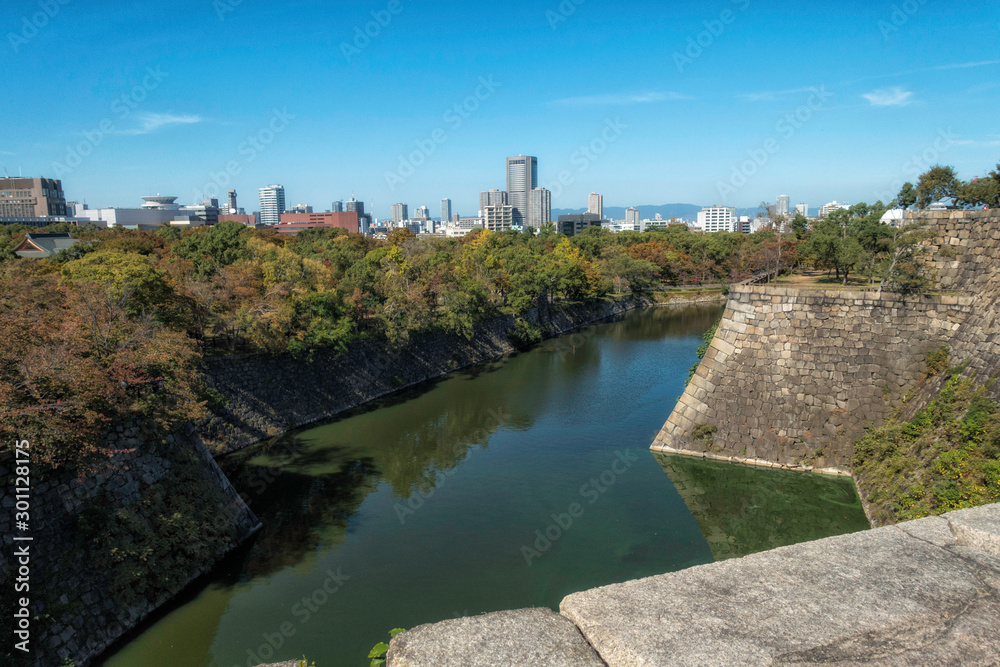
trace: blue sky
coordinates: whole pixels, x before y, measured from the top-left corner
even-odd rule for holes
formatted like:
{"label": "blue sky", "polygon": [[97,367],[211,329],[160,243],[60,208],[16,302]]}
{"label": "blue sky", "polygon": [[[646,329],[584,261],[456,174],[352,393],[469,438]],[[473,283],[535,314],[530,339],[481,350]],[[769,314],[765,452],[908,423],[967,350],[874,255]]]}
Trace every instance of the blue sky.
{"label": "blue sky", "polygon": [[97,206],[134,206],[142,194],[173,194],[186,204],[201,194],[235,187],[245,209],[257,209],[257,187],[283,183],[289,204],[305,203],[325,211],[333,200],[354,197],[375,204],[375,214],[384,218],[395,201],[427,206],[438,216],[441,197],[453,198],[455,212],[473,215],[479,190],[505,187],[504,157],[526,153],[539,157],[539,183],[553,190],[553,208],[584,208],[589,191],[602,192],[607,206],[675,203],[753,205],[785,193],[816,208],[828,201],[874,201],[935,162],[953,164],[965,179],[986,172],[1000,159],[1000,6],[994,1],[822,2],[777,3],[760,0],[719,0],[697,3],[580,0],[486,3],[416,0],[353,2],[233,0],[182,0],[166,3],[71,0],[12,1],[4,15],[1,67],[9,92],[0,99],[0,163],[12,173],[60,177],[68,197]]}

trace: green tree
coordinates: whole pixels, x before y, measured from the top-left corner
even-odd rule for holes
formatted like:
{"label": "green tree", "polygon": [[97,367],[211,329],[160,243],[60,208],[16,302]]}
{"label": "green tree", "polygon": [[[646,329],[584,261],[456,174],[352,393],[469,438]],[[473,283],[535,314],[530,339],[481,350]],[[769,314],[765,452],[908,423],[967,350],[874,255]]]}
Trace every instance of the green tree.
{"label": "green tree", "polygon": [[217,274],[221,268],[235,263],[246,257],[246,246],[248,231],[246,225],[233,221],[224,221],[210,227],[195,228],[185,233],[175,249],[177,255],[194,263],[195,271],[198,276],[205,277]]}
{"label": "green tree", "polygon": [[895,206],[905,210],[915,205],[918,199],[917,190],[911,182],[906,182],[901,188],[892,204]]}
{"label": "green tree", "polygon": [[797,240],[801,240],[805,238],[808,232],[809,226],[808,219],[800,213],[797,213],[792,221],[791,226],[792,231],[795,235]]}
{"label": "green tree", "polygon": [[[961,185],[958,190],[958,203],[967,207],[986,206],[990,208],[1000,208],[1000,173],[994,171],[990,177],[974,179],[968,183]],[[1000,170],[1000,164],[997,169]]]}
{"label": "green tree", "polygon": [[925,208],[933,203],[944,200],[951,200],[954,204],[959,197],[958,193],[962,183],[958,178],[953,167],[936,165],[920,177],[916,190],[917,204],[920,208]]}

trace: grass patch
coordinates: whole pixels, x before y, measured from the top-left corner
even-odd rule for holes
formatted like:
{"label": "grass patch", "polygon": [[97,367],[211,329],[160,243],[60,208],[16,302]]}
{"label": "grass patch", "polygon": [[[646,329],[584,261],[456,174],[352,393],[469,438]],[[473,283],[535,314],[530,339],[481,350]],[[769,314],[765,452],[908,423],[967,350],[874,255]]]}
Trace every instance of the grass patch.
{"label": "grass patch", "polygon": [[1000,411],[996,402],[983,395],[981,388],[977,389],[972,378],[962,377],[959,369],[951,369],[951,376],[935,400],[907,422],[892,421],[871,431],[855,444],[854,467],[859,486],[867,492],[872,516],[878,524],[889,524],[1000,501]]}

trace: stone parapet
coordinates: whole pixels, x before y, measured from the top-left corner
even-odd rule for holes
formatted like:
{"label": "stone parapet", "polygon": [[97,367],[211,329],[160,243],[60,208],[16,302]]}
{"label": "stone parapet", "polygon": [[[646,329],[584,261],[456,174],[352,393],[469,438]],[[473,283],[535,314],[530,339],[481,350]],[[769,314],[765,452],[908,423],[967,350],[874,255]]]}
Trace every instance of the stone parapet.
{"label": "stone parapet", "polygon": [[[388,667],[435,667],[457,665],[593,664],[584,646],[608,667],[663,667],[674,665],[858,664],[897,665],[995,665],[1000,648],[997,620],[1000,616],[1000,506],[996,504],[868,531],[800,544],[648,578],[571,594],[559,606],[567,625],[545,617],[536,630],[511,631],[538,610],[505,612],[423,626],[397,636],[390,645]],[[543,656],[538,662],[523,660],[526,655]]]}

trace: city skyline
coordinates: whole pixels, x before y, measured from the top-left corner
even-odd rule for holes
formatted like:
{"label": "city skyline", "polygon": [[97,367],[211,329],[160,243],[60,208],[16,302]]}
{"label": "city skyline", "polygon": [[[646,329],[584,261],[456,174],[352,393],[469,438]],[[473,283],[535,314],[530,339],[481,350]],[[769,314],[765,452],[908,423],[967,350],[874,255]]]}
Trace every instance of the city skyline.
{"label": "city skyline", "polygon": [[[94,12],[92,6],[66,4],[28,39],[17,26],[37,12],[37,2],[12,2],[13,27],[6,41],[8,74],[27,68],[38,94],[5,99],[4,118],[19,131],[0,137],[0,163],[13,175],[62,179],[69,199],[85,199],[93,206],[129,206],[140,193],[170,192],[186,203],[283,182],[290,200],[320,204],[356,196],[386,219],[392,202],[407,201],[430,206],[448,196],[456,213],[473,213],[478,192],[499,185],[494,156],[528,153],[539,158],[538,185],[550,190],[555,209],[581,209],[595,188],[616,205],[669,201],[749,207],[787,191],[798,201],[876,201],[935,162],[953,165],[967,179],[994,165],[1000,148],[1000,125],[993,110],[1000,99],[1000,63],[992,46],[1000,37],[996,3],[970,2],[957,7],[915,3],[913,12],[855,1],[799,13],[745,0],[700,6],[635,3],[629,10],[590,3],[509,3],[509,39],[492,45],[475,26],[473,7],[442,1],[432,10],[403,4],[362,48],[354,42],[385,6],[360,7],[350,3],[272,7],[229,1],[136,6],[121,14]],[[274,29],[270,46],[251,52],[233,47],[217,35],[252,36],[263,23]],[[223,79],[233,94],[193,95],[192,90],[217,90]],[[417,50],[405,47],[411,34],[431,35]],[[270,83],[277,78],[297,95],[276,92]],[[178,11],[192,19],[183,26],[168,19]],[[303,40],[301,26],[306,15],[315,29]],[[526,68],[547,74],[525,78]]]}

